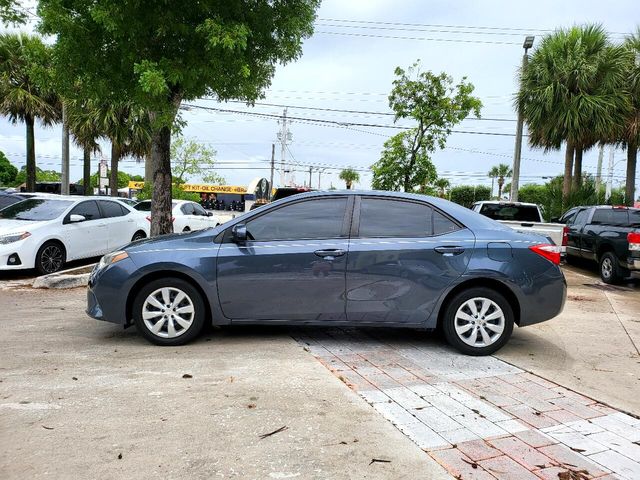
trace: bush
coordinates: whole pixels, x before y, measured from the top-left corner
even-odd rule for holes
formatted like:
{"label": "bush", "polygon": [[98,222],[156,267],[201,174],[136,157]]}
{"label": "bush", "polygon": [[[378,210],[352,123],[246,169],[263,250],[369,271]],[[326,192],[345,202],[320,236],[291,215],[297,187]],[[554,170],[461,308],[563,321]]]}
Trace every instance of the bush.
{"label": "bush", "polygon": [[450,200],[470,209],[474,202],[490,200],[491,194],[491,188],[483,185],[475,186],[462,185],[451,188],[450,193]]}

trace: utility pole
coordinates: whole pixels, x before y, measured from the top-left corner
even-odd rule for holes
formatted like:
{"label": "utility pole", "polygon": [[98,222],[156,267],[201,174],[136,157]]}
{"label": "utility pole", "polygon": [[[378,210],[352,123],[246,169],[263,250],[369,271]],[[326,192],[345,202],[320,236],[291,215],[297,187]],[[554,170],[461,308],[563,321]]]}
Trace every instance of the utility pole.
{"label": "utility pole", "polygon": [[[519,179],[520,174],[521,154],[522,147],[523,125],[524,121],[522,111],[522,109],[518,109],[518,117],[513,164],[512,171],[512,179],[510,196],[510,200],[515,202],[518,201]],[[526,69],[528,62],[528,51],[533,45],[535,37],[533,36],[527,36],[523,44],[524,52],[522,63],[522,73]]]}
{"label": "utility pole", "polygon": [[613,177],[614,159],[614,148],[612,145],[610,148],[609,160],[608,171],[608,177],[606,187],[605,199],[605,203],[610,199],[611,195]]}
{"label": "utility pole", "polygon": [[61,170],[61,195],[69,195],[70,191],[70,174],[69,167],[70,169],[69,160],[69,130],[67,118],[67,114],[65,102],[63,100],[62,105],[62,120],[63,124],[62,133],[62,147]]}
{"label": "utility pole", "polygon": [[312,185],[312,175],[313,167],[309,167],[309,189],[311,189]]}
{"label": "utility pole", "polygon": [[270,180],[268,197],[270,201],[272,197],[273,187],[274,172],[275,162],[275,143],[272,143],[271,163],[270,170]]}
{"label": "utility pole", "polygon": [[318,168],[318,190],[321,190],[321,174],[327,169],[323,168]]}
{"label": "utility pole", "polygon": [[291,140],[292,136],[290,131],[288,130],[287,121],[287,108],[284,108],[283,114],[281,118],[278,122],[281,128],[277,135],[277,137],[281,145],[281,151],[280,180],[281,186],[287,186],[288,180],[286,175],[288,168],[286,160],[286,151],[287,145]]}
{"label": "utility pole", "polygon": [[604,145],[600,144],[599,149],[598,159],[597,166],[597,170],[595,184],[597,203],[599,203],[599,198],[601,182],[602,172],[602,168],[604,153]]}

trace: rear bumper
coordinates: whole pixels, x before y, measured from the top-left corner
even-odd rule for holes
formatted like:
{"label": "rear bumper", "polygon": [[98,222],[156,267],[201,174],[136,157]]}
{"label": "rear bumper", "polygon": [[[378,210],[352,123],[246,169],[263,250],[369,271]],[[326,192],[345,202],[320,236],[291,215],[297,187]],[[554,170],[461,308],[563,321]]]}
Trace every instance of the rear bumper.
{"label": "rear bumper", "polygon": [[627,263],[626,267],[628,270],[635,271],[640,271],[640,258],[631,258],[631,257],[627,259]]}
{"label": "rear bumper", "polygon": [[563,311],[566,300],[567,290],[567,285],[566,280],[560,268],[556,267],[550,269],[546,272],[538,277],[529,287],[526,295],[520,296],[520,305],[521,309],[519,326],[521,327],[530,325],[549,320],[557,316]]}

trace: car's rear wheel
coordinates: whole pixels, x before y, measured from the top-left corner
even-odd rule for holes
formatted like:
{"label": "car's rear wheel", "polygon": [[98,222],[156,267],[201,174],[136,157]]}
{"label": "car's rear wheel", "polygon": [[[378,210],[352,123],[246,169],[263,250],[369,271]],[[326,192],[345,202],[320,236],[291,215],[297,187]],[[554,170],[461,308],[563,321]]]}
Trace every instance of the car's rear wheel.
{"label": "car's rear wheel", "polygon": [[621,282],[626,273],[619,265],[616,257],[613,252],[606,252],[600,257],[599,264],[600,276],[603,282],[610,284],[616,284]]}
{"label": "car's rear wheel", "polygon": [[471,355],[489,355],[501,348],[508,340],[513,330],[514,316],[512,308],[503,295],[492,289],[480,287],[474,287],[459,293],[448,303],[444,313],[442,327],[448,343],[464,354]]}
{"label": "car's rear wheel", "polygon": [[205,304],[199,291],[189,282],[176,278],[164,278],[153,281],[146,285],[138,292],[133,305],[133,317],[138,330],[146,339],[157,345],[170,346],[183,345],[194,339],[201,331],[205,321]]}
{"label": "car's rear wheel", "polygon": [[137,231],[133,236],[131,241],[134,242],[146,238],[146,234],[142,231]]}
{"label": "car's rear wheel", "polygon": [[44,243],[37,252],[35,262],[36,269],[40,274],[45,275],[55,273],[61,270],[65,263],[66,259],[66,253],[63,245],[55,241],[50,241]]}

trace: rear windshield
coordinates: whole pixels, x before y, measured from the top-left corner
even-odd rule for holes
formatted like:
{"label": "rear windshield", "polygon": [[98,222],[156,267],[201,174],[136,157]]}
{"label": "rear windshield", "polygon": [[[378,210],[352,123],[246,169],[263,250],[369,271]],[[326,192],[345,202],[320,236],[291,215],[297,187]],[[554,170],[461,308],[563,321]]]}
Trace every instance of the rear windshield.
{"label": "rear windshield", "polygon": [[536,206],[517,205],[509,204],[483,204],[479,213],[485,216],[495,220],[534,222],[540,222],[540,216]]}
{"label": "rear windshield", "polygon": [[73,204],[73,201],[41,199],[28,199],[11,205],[0,211],[0,218],[5,219],[35,221],[41,221],[52,220],[62,215],[63,212]]}

